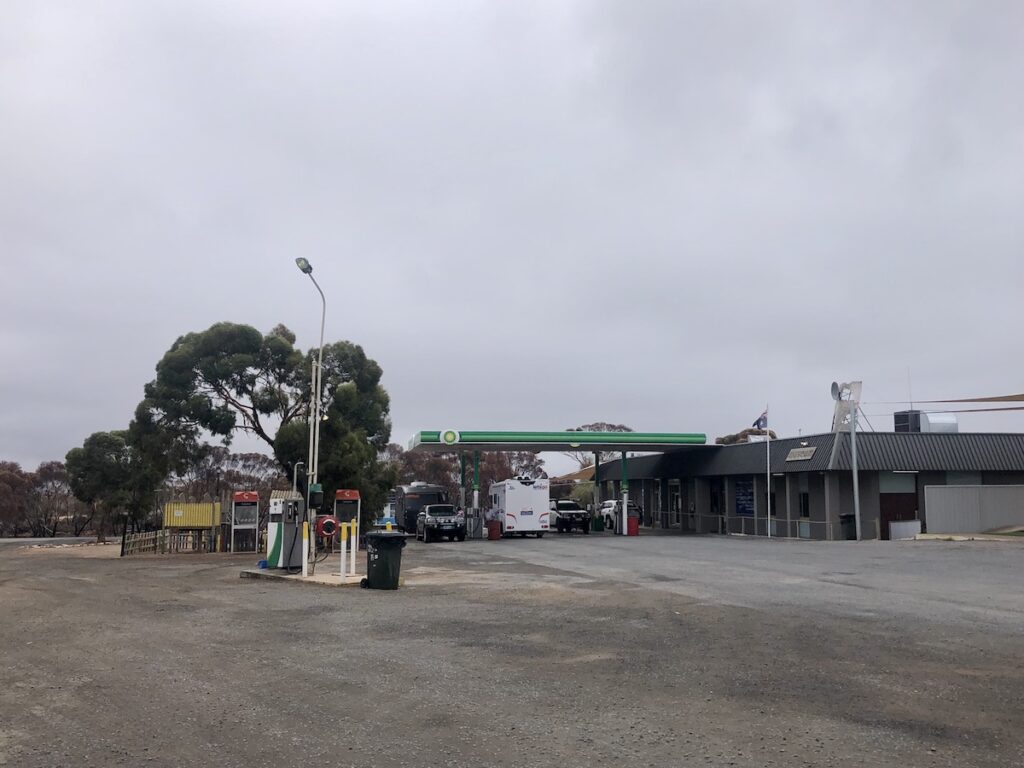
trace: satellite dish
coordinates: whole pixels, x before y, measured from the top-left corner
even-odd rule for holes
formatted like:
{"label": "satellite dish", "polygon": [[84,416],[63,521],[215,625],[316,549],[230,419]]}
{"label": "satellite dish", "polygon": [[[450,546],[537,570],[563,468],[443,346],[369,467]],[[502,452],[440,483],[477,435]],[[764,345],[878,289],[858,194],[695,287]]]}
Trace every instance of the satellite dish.
{"label": "satellite dish", "polygon": [[840,392],[841,392],[839,384],[837,382],[833,381],[831,385],[831,395],[833,399],[837,401],[840,400]]}

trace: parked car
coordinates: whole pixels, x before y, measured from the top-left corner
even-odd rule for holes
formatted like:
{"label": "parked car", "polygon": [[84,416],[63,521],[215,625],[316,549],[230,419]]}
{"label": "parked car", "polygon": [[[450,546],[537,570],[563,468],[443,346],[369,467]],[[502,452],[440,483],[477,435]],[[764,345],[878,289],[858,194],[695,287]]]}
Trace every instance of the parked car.
{"label": "parked car", "polygon": [[[607,500],[602,503],[598,511],[598,515],[604,518],[605,526],[606,530],[611,531],[615,529],[615,522],[620,514],[622,505],[621,498],[617,500]],[[643,509],[635,502],[631,500],[628,503],[629,517],[643,518]]]}
{"label": "parked car", "polygon": [[566,499],[550,501],[551,516],[553,520],[553,526],[558,533],[565,533],[577,528],[585,534],[590,534],[591,514],[574,501]]}
{"label": "parked car", "polygon": [[464,541],[466,537],[466,526],[464,512],[456,510],[452,504],[431,504],[424,507],[417,515],[416,528],[416,538],[421,539],[426,543],[445,537],[450,541]]}

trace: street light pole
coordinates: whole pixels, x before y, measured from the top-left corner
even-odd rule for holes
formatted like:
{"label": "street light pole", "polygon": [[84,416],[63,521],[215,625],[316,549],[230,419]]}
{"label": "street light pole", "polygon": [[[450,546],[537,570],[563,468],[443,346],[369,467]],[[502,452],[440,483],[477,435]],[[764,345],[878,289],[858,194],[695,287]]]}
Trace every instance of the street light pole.
{"label": "street light pole", "polygon": [[857,449],[856,443],[858,402],[853,401],[853,405],[850,428],[851,442],[851,460],[854,506],[855,520],[855,532],[857,541],[862,541],[862,535],[860,506]]}
{"label": "street light pole", "polygon": [[314,408],[313,418],[315,425],[312,462],[309,468],[312,482],[316,482],[318,478],[319,425],[321,414],[321,402],[322,366],[326,312],[326,300],[323,292],[312,273],[313,269],[309,261],[303,258],[297,258],[296,263],[300,270],[309,277],[320,295],[322,303],[321,325],[317,364],[313,378]]}
{"label": "street light pole", "polygon": [[[311,377],[311,392],[312,402],[310,431],[311,437],[309,462],[307,466],[308,473],[307,492],[307,515],[308,513],[310,496],[309,487],[318,482],[318,463],[322,399],[322,366],[326,311],[326,299],[322,290],[312,274],[313,268],[307,259],[300,257],[295,260],[296,264],[300,270],[309,277],[320,295],[322,303],[321,325],[317,364]],[[314,560],[316,556],[316,544],[315,537],[311,537],[312,543],[312,552]]]}

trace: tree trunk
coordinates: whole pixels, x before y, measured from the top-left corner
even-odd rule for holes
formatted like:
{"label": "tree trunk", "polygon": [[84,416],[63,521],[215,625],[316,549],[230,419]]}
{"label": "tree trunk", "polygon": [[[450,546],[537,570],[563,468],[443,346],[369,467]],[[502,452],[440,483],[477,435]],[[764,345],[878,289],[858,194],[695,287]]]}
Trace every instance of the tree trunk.
{"label": "tree trunk", "polygon": [[[97,539],[97,543],[106,543],[105,532],[106,514],[100,516],[99,521],[96,527]],[[96,507],[94,507],[93,520],[96,516]]]}

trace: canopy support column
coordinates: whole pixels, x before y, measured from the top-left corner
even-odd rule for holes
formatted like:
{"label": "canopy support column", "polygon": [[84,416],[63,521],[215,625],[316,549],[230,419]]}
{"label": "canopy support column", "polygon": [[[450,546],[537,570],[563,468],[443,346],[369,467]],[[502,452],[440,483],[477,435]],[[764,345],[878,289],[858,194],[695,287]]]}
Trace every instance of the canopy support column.
{"label": "canopy support column", "polygon": [[479,480],[480,458],[480,451],[475,451],[474,454],[473,479],[473,509],[479,509]]}
{"label": "canopy support column", "polygon": [[460,464],[460,508],[465,512],[466,504],[466,461],[464,452],[460,452],[459,456]]}
{"label": "canopy support column", "polygon": [[627,455],[624,450],[621,454],[621,474],[622,508],[620,529],[623,536],[628,535],[628,512],[629,492],[628,488]]}

